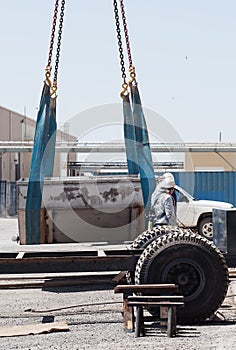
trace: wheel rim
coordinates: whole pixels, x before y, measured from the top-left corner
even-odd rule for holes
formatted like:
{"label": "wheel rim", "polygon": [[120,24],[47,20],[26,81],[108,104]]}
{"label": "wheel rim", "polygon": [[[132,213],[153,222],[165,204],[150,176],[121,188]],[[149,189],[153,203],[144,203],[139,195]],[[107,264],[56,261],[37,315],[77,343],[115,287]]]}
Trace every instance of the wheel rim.
{"label": "wheel rim", "polygon": [[213,237],[213,224],[212,222],[208,222],[204,224],[202,228],[202,235],[207,238],[210,239],[214,238]]}
{"label": "wheel rim", "polygon": [[175,283],[178,287],[179,292],[185,297],[185,300],[190,300],[196,298],[196,296],[200,294],[204,288],[205,282],[205,277],[203,272],[200,266],[196,263],[188,259],[180,259],[172,262],[167,265],[164,270],[162,274],[162,279],[164,283]]}

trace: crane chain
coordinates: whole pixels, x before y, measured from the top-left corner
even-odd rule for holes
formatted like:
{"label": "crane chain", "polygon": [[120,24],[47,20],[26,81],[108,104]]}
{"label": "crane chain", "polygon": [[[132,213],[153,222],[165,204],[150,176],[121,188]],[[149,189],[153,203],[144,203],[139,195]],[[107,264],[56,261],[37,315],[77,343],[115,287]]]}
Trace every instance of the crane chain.
{"label": "crane chain", "polygon": [[58,12],[59,0],[56,0],[55,3],[53,19],[51,35],[49,50],[48,61],[46,69],[46,78],[48,82],[50,82],[49,77],[50,79],[51,70],[51,66],[53,51],[54,42],[55,34],[57,19]]}
{"label": "crane chain", "polygon": [[129,36],[127,23],[125,11],[124,4],[123,0],[118,0],[120,1],[120,5],[122,18],[123,25],[125,37],[127,50],[128,57],[129,63],[129,71],[131,79],[130,78],[129,84],[131,84],[136,81],[135,80],[136,75],[135,72],[135,68],[133,64],[131,52],[131,50]]}
{"label": "crane chain", "polygon": [[58,35],[57,49],[55,65],[54,75],[53,84],[53,88],[56,89],[57,87],[57,82],[58,70],[60,55],[61,42],[62,36],[63,21],[64,17],[65,5],[65,0],[62,0],[60,16],[59,26]]}
{"label": "crane chain", "polygon": [[123,83],[122,85],[123,89],[121,93],[121,97],[123,97],[128,87],[128,85],[126,81],[126,77],[125,66],[123,50],[121,33],[120,26],[119,16],[118,5],[116,0],[113,1],[113,2],[115,18],[116,25],[116,29],[118,42],[120,59],[121,71],[122,75]]}
{"label": "crane chain", "polygon": [[125,37],[127,50],[129,63],[129,67],[131,67],[133,66],[131,52],[129,37],[127,24],[125,12],[123,0],[120,0],[120,4],[122,17],[123,24]]}

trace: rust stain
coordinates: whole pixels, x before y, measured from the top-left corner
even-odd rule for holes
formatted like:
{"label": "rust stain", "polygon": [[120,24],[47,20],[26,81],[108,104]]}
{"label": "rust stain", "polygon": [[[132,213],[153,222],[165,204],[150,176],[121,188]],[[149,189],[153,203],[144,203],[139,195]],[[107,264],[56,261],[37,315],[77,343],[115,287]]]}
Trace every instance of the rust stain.
{"label": "rust stain", "polygon": [[118,189],[116,188],[112,188],[108,191],[104,191],[103,193],[100,193],[101,195],[107,203],[109,201],[114,202],[116,201],[118,196],[120,195],[122,200],[123,200],[127,197],[131,196],[133,193],[138,192],[139,192],[140,189],[138,188],[126,187],[122,187]]}
{"label": "rust stain", "polygon": [[128,197],[133,194],[135,190],[131,187],[123,187],[119,188],[119,193],[121,196],[122,200],[126,197]]}
{"label": "rust stain", "polygon": [[125,186],[121,186],[117,188],[116,187],[112,187],[107,191],[100,192],[98,195],[94,194],[90,195],[88,187],[86,186],[81,187],[79,186],[73,187],[75,186],[64,186],[63,190],[64,191],[55,196],[51,195],[49,200],[54,201],[58,201],[63,202],[69,201],[76,200],[80,199],[83,203],[85,207],[102,206],[102,202],[116,202],[119,198],[123,200],[127,197],[129,197],[136,194],[140,191],[140,187]]}
{"label": "rust stain", "polygon": [[61,192],[59,195],[55,196],[50,196],[50,200],[66,202],[64,201],[70,201],[78,199],[81,199],[85,207],[88,207],[96,205],[101,205],[102,201],[100,197],[96,195],[89,195],[89,192],[86,186],[81,188],[79,187],[64,187],[64,192]]}
{"label": "rust stain", "polygon": [[110,202],[115,202],[117,200],[117,196],[119,195],[117,188],[112,188],[108,191],[105,191],[102,193],[101,194],[105,201],[105,202],[112,201]]}

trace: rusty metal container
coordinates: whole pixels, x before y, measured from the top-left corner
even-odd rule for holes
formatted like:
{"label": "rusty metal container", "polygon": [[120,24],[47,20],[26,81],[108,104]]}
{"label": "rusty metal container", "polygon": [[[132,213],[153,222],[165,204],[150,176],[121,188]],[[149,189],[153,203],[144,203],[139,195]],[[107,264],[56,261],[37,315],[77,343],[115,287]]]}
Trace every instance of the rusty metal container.
{"label": "rusty metal container", "polygon": [[[144,213],[141,186],[138,177],[93,177],[83,177],[59,178],[49,178],[44,181],[41,214],[40,243],[98,242],[121,243],[127,241],[131,241],[140,233],[144,231]],[[18,217],[20,244],[26,244],[25,221],[25,209],[27,193],[28,179],[19,181],[17,185],[18,193]]]}

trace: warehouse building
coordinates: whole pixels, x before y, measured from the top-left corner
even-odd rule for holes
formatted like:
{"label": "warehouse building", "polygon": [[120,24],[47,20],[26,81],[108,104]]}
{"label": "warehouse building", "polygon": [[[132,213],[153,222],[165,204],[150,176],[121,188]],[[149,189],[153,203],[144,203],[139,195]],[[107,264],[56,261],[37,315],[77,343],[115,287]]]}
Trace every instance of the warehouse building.
{"label": "warehouse building", "polygon": [[[20,146],[28,142],[32,143],[35,131],[36,121],[23,115],[0,106],[0,121],[1,125],[0,132],[0,142],[5,142],[9,145],[14,142],[15,145],[19,144],[19,151],[13,153],[11,152],[1,152],[0,157],[0,180],[15,181],[21,178],[25,178],[29,177],[31,160],[31,152],[20,152]],[[56,153],[55,157],[54,172],[54,176],[66,175],[67,171],[67,154]],[[70,135],[67,132],[58,130],[57,133],[57,141],[72,143],[76,141],[76,138]],[[76,154],[70,154],[70,159],[71,161],[75,160]]]}
{"label": "warehouse building", "polygon": [[[218,142],[214,144],[200,143],[194,143],[166,145],[152,144],[151,146],[153,154],[157,154],[157,160],[161,153],[165,153],[168,157],[167,153],[174,155],[173,158],[178,160],[178,154],[182,154],[182,161],[162,162],[153,162],[157,171],[184,171],[189,172],[198,171],[222,171],[231,172],[236,170],[236,145],[231,143],[226,143]],[[15,181],[21,178],[25,178],[29,177],[31,158],[31,152],[21,152],[21,146],[28,143],[32,146],[35,130],[36,121],[26,116],[8,109],[0,106],[0,121],[1,125],[0,132],[0,140],[1,144],[11,145],[13,142],[15,146],[15,152],[8,152],[1,149],[0,156],[0,180]],[[82,173],[80,171],[81,166],[80,162],[77,162],[77,154],[85,153],[90,151],[87,143],[79,146],[77,143],[77,152],[56,152],[54,168],[54,176],[75,176]],[[69,126],[65,124],[61,130],[57,130],[57,143],[66,146],[76,145],[76,137],[70,135]],[[98,149],[101,154],[107,150],[103,151],[102,147],[109,148],[109,145],[98,143],[94,149]],[[93,165],[93,167],[99,166],[103,171],[109,170],[110,162],[107,166],[105,161],[102,167],[101,163]],[[115,153],[120,151],[124,153],[124,146],[120,145],[116,147],[113,145]],[[83,170],[91,171],[91,164],[83,163]],[[120,164],[116,164],[116,169],[119,165]]]}

